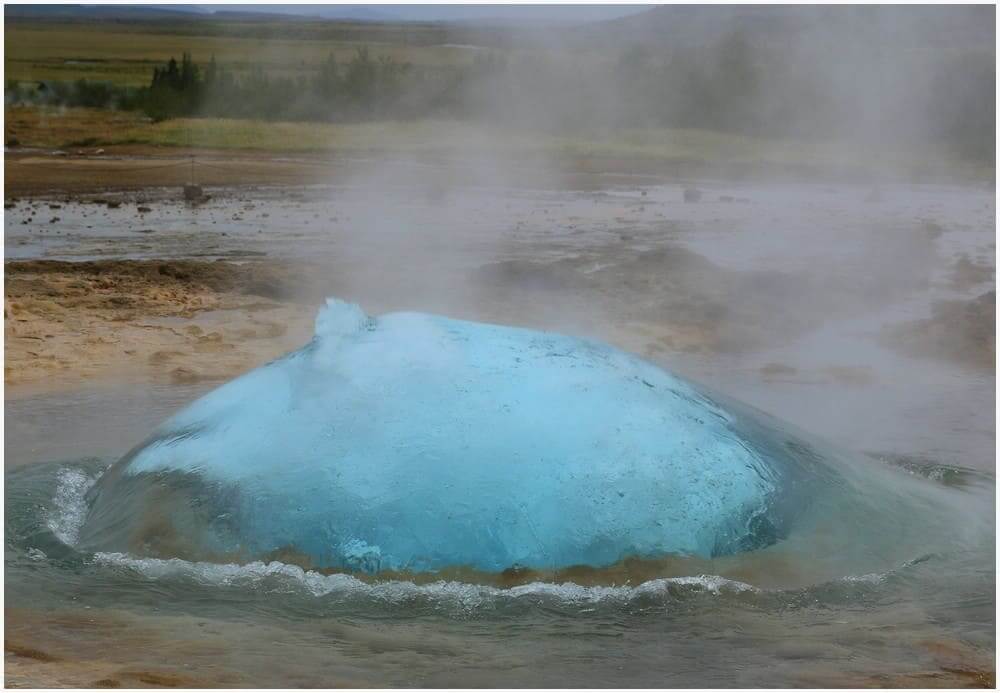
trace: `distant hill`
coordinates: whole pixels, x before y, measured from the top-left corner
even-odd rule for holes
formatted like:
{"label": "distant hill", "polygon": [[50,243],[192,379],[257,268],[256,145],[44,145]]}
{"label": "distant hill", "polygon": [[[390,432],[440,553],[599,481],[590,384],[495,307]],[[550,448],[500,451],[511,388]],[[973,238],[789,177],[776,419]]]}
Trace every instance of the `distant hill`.
{"label": "distant hill", "polygon": [[6,5],[4,18],[9,23],[43,24],[104,23],[127,24],[141,31],[199,36],[227,36],[274,40],[278,39],[295,40],[383,42],[425,45],[455,44],[502,47],[511,45],[515,34],[524,30],[517,24],[403,20],[366,5],[315,6],[293,5],[287,6],[296,12],[315,9],[316,14],[311,16],[299,13],[282,13],[279,5],[177,6],[45,5]]}
{"label": "distant hill", "polygon": [[113,6],[55,5],[4,5],[4,20],[17,19],[63,20],[90,20],[105,19],[128,20],[185,19],[203,16],[204,12],[196,8],[186,8],[182,6],[175,8],[168,8],[153,6],[133,6],[117,5]]}
{"label": "distant hill", "polygon": [[597,22],[641,11],[642,6],[554,5],[357,5],[338,4],[322,5],[281,4],[269,5],[234,4],[224,5],[103,5],[22,5],[5,7],[5,19],[59,20],[70,21],[104,19],[120,21],[131,21],[205,18],[226,21],[340,21],[368,23],[447,23],[477,25],[515,25],[530,29],[531,25],[578,24]]}
{"label": "distant hill", "polygon": [[120,21],[191,20],[240,21],[326,21],[333,20],[367,22],[385,22],[398,21],[391,15],[368,6],[358,5],[317,6],[299,5],[289,6],[290,11],[284,11],[284,5],[232,5],[212,7],[173,5],[149,5],[141,6],[119,5],[68,5],[5,5],[4,19],[20,19],[62,21],[90,21],[102,19]]}
{"label": "distant hill", "polygon": [[633,15],[576,28],[563,37],[572,43],[607,46],[633,45],[690,47],[711,45],[738,30],[751,41],[780,42],[802,42],[831,36],[850,35],[857,39],[886,40],[894,44],[902,40],[921,42],[921,48],[944,46],[993,50],[995,42],[995,5],[670,5],[656,7]]}

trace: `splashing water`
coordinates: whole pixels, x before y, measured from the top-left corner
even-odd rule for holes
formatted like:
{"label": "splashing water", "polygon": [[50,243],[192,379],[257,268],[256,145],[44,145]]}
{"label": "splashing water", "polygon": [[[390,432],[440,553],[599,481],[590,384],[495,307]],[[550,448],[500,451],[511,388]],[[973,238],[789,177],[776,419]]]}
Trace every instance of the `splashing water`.
{"label": "splashing water", "polygon": [[96,479],[77,469],[64,469],[59,473],[53,507],[49,512],[47,524],[52,533],[63,543],[71,546],[76,544],[87,513],[85,494],[93,485]]}
{"label": "splashing water", "polygon": [[[204,685],[327,684],[330,661],[370,683],[454,685],[479,680],[522,685],[581,683],[593,685],[772,685],[778,666],[787,682],[845,684],[844,669],[881,674],[897,668],[979,672],[993,646],[992,476],[951,468],[853,457],[792,430],[786,425],[613,349],[565,337],[409,314],[324,323],[310,346],[209,393],[167,423],[111,469],[102,460],[29,464],[7,472],[7,603],[41,609],[10,633],[46,649],[71,632],[74,655],[93,662],[118,652],[129,667],[160,668],[170,647],[182,648],[184,666],[220,674]],[[470,545],[461,531],[442,532],[446,549],[504,569],[512,546],[532,548],[606,546],[579,538],[601,536],[619,544],[589,555],[599,567],[493,573],[405,561],[408,542],[393,543],[376,529],[419,528],[426,544],[442,526],[434,512],[463,528],[530,521],[530,542]],[[634,434],[652,450],[663,440],[674,446],[671,464],[631,464],[627,452],[596,441],[624,444]],[[526,410],[477,409],[516,390],[515,385],[544,389],[549,397]],[[529,451],[534,444],[576,454],[504,466],[503,453]],[[577,373],[602,388],[552,396]],[[678,498],[688,492],[701,499],[673,513],[650,497]],[[607,564],[651,535],[650,556]],[[447,374],[472,371],[480,387],[433,377],[436,363]],[[535,358],[524,381],[498,367]],[[365,520],[340,537],[337,521],[352,510]],[[462,474],[482,475],[488,459],[497,475],[463,487]],[[761,512],[744,516],[725,504],[740,498]],[[677,531],[694,518],[707,522],[705,533]],[[576,480],[565,469],[583,461],[594,468]],[[399,445],[371,446],[378,429]],[[650,520],[666,517],[659,534],[646,534]],[[939,662],[942,641],[959,661]],[[636,418],[637,401],[660,417]],[[602,422],[584,415],[601,401]],[[714,463],[724,472],[705,484]],[[220,641],[229,664],[219,668]],[[434,384],[423,400],[411,395]]]}
{"label": "splashing water", "polygon": [[[844,566],[880,571],[914,557],[907,536],[933,537],[933,524],[917,526],[895,503],[918,504],[929,522],[947,507],[946,490],[802,440],[764,415],[709,394],[647,362],[608,346],[560,335],[410,313],[369,317],[357,306],[330,299],[318,316],[315,339],[302,349],[216,389],[176,415],[104,475],[88,495],[90,510],[80,534],[81,549],[164,559],[242,563],[278,558],[308,567],[366,573],[435,571],[459,565],[481,571],[608,566],[629,558],[655,559],[672,555],[712,559],[750,551],[806,551],[816,576],[844,576]],[[861,528],[881,525],[878,538]]]}

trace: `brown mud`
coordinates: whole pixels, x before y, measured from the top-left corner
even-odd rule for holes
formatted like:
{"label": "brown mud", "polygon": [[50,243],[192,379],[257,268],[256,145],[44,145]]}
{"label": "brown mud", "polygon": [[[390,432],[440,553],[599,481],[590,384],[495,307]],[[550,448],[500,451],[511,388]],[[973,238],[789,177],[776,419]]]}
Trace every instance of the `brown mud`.
{"label": "brown mud", "polygon": [[[358,668],[353,651],[416,656],[444,656],[455,662],[461,652],[471,655],[454,634],[421,634],[405,627],[368,628],[321,617],[315,625],[304,624],[306,638],[321,638],[349,646],[330,646],[323,666],[305,669],[301,647],[280,624],[247,628],[241,624],[191,616],[161,616],[154,628],[126,611],[69,609],[41,612],[31,608],[6,607],[5,682],[6,687],[93,688],[189,688],[294,686],[299,687],[362,687],[374,684],[371,671]],[[803,687],[861,688],[995,688],[995,671],[991,653],[954,638],[922,638],[899,634],[919,661],[901,663],[879,674],[835,670],[818,664],[815,672],[801,672],[790,678],[790,684]],[[257,662],[250,658],[242,670],[227,665],[238,649],[277,653],[285,664],[283,671],[267,670],[266,657]],[[778,647],[790,661],[818,655],[822,644],[805,641],[784,643]],[[39,646],[24,646],[24,642],[45,643]],[[747,623],[751,635],[757,628]],[[468,671],[463,679],[474,680]],[[123,640],[132,646],[122,649]]]}
{"label": "brown mud", "polygon": [[996,362],[995,326],[995,291],[988,291],[972,299],[940,301],[935,304],[931,317],[902,324],[886,331],[884,338],[887,343],[896,349],[915,356],[940,359],[960,363],[970,368],[984,370],[994,370]]}
{"label": "brown mud", "polygon": [[[193,181],[206,186],[273,185],[302,185],[343,182],[368,167],[375,169],[394,157],[391,152],[347,150],[317,154],[296,151],[164,146],[145,144],[121,144],[96,147],[56,149],[39,147],[8,148],[4,156],[5,195],[36,197],[57,192],[88,193],[108,191],[135,191],[158,187],[180,187]],[[750,180],[850,182],[870,178],[873,174],[862,167],[730,161],[714,162],[685,158],[649,158],[608,155],[534,155],[526,152],[507,162],[517,183],[530,187],[550,183],[552,173],[556,171],[566,186],[579,189],[602,188],[601,178],[609,174],[627,175],[635,182],[651,183],[710,177],[739,181]],[[462,165],[449,152],[434,150],[407,155],[421,165]],[[465,174],[477,175],[481,170],[472,161]],[[726,195],[724,202],[743,202],[747,200]]]}
{"label": "brown mud", "polygon": [[154,261],[118,260],[71,262],[35,260],[5,263],[5,385],[49,388],[97,377],[126,375],[178,382],[232,377],[307,341],[316,302],[298,303],[295,298],[312,296],[298,272],[282,264],[258,261],[241,264],[223,261],[206,262],[189,260]]}
{"label": "brown mud", "polygon": [[[81,194],[109,192],[155,192],[156,188],[180,188],[193,181],[203,186],[290,185],[332,184],[349,181],[367,170],[380,170],[391,156],[383,154],[374,159],[356,152],[316,155],[295,152],[165,147],[146,145],[113,145],[100,148],[98,155],[92,150],[15,149],[5,152],[5,195],[29,197],[52,195],[58,193]],[[627,161],[610,157],[586,157],[560,160],[558,167],[567,185],[584,188],[600,187],[600,176],[617,171],[644,177],[647,183],[680,175],[694,175],[689,166],[636,165],[634,160]],[[518,182],[524,186],[542,185],[550,181],[549,168],[527,155],[513,164]],[[468,169],[462,179],[482,173],[473,165],[462,166],[463,162],[449,160],[433,153],[409,156],[416,163],[424,165],[448,164]]]}
{"label": "brown mud", "polygon": [[208,150],[167,149],[143,145],[104,147],[100,156],[77,154],[56,155],[46,150],[18,150],[5,153],[5,194],[11,196],[49,195],[56,192],[69,193],[89,193],[109,191],[136,191],[159,187],[179,188],[195,179],[200,185],[307,184],[330,180],[340,168],[338,160],[303,157],[291,159],[284,156],[257,152],[223,152]]}

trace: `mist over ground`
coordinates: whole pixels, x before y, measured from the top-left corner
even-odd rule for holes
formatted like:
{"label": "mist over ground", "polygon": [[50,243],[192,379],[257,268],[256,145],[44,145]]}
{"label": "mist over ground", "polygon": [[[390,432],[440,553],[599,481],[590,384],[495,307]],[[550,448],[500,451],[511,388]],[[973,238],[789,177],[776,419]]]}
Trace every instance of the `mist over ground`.
{"label": "mist over ground", "polygon": [[[619,7],[558,8],[576,21],[479,16],[473,21],[403,21],[378,7],[354,6],[338,19],[281,15],[289,6],[209,13],[166,7],[79,7],[5,6],[5,452],[8,531],[5,684],[33,687],[426,685],[431,686],[995,686],[995,8],[991,6],[666,6],[601,17]],[[740,400],[808,444],[793,447],[808,468],[831,451],[855,468],[899,483],[857,484],[886,523],[821,497],[803,511],[817,520],[810,533],[731,557],[625,556],[611,565],[545,571],[519,564],[488,574],[457,565],[435,573],[320,574],[296,546],[283,546],[248,565],[240,555],[187,560],[171,507],[150,496],[152,513],[126,554],[94,554],[78,544],[96,479],[175,411],[217,386],[312,343],[318,307],[330,296],[356,303],[371,316],[411,311],[600,340],[688,380],[725,410]],[[472,387],[480,419],[458,412],[462,433],[435,437],[445,449],[516,412],[553,439],[575,437],[576,401],[544,411],[507,404],[490,387]],[[465,504],[433,489],[418,511],[460,523]],[[580,479],[602,504],[649,503],[609,482]],[[513,489],[510,516],[534,516],[517,504],[533,495],[541,512],[564,516],[554,498]],[[428,415],[438,402],[411,403],[393,384],[368,395]],[[506,479],[528,485],[544,471],[544,445]],[[379,416],[360,398],[349,406],[378,438]],[[423,473],[421,430],[398,445]],[[949,516],[928,514],[919,489],[948,500]],[[689,475],[728,485],[701,456]],[[306,465],[276,464],[308,473],[330,458],[317,445]],[[343,392],[343,382],[307,377],[302,386]],[[484,463],[463,446],[454,474]],[[430,354],[405,337],[392,354]],[[312,418],[300,397],[289,401],[288,416]],[[145,552],[146,537],[163,548],[160,559]],[[281,501],[261,496],[265,519]],[[635,460],[629,451],[620,457],[623,479]],[[323,473],[318,484],[343,484],[341,475]]]}
{"label": "mist over ground", "polygon": [[[843,146],[890,159],[905,151],[907,160],[945,159],[990,166],[995,158],[995,86],[994,6],[669,6],[652,8],[615,19],[592,21],[552,27],[491,22],[394,24],[382,22],[347,23],[276,15],[151,17],[127,19],[125,26],[159,37],[181,31],[197,38],[136,85],[96,80],[19,80],[18,74],[34,74],[17,56],[18,27],[43,29],[66,18],[46,13],[9,12],[14,50],[8,48],[6,102],[115,107],[145,112],[157,120],[186,116],[344,123],[449,119],[563,137],[630,137],[629,133],[654,129],[694,129],[732,135]],[[235,39],[258,39],[253,55],[228,56]],[[324,41],[350,38],[355,46],[324,48]],[[83,30],[93,29],[85,14],[73,19]],[[309,54],[292,41],[308,42]],[[260,5],[262,12],[281,8]]]}

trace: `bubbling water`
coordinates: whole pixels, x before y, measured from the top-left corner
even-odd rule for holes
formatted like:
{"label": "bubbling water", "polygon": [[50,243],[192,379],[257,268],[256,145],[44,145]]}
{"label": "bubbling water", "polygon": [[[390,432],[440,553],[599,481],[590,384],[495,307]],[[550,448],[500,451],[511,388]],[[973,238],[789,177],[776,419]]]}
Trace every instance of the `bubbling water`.
{"label": "bubbling water", "polygon": [[725,563],[726,557],[753,552],[809,558],[792,582],[887,568],[914,557],[914,536],[923,544],[941,533],[935,522],[951,506],[946,489],[852,457],[802,437],[763,414],[710,393],[639,358],[605,345],[561,335],[411,313],[369,317],[357,306],[331,299],[319,314],[315,339],[303,348],[212,391],[170,419],[102,476],[88,495],[89,512],[79,534],[81,549],[149,558],[232,564],[274,559],[324,571],[416,573],[461,569],[483,572],[554,571],[612,566],[627,560],[662,561],[666,556]]}

